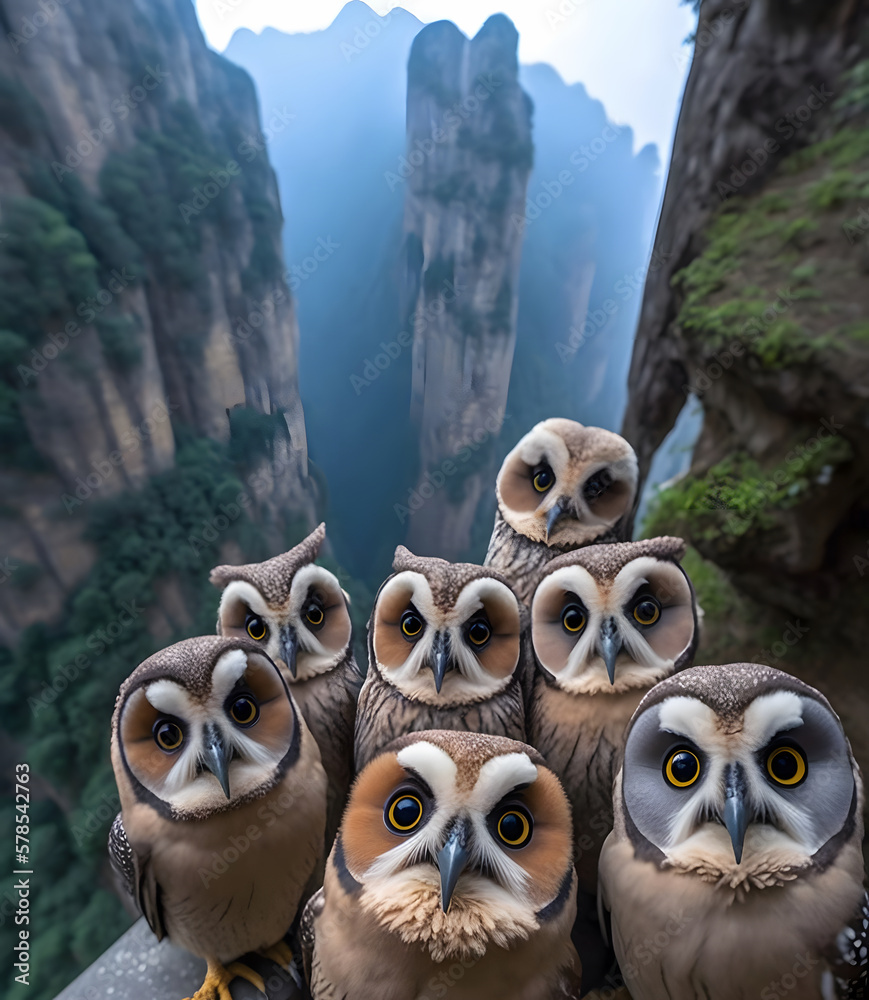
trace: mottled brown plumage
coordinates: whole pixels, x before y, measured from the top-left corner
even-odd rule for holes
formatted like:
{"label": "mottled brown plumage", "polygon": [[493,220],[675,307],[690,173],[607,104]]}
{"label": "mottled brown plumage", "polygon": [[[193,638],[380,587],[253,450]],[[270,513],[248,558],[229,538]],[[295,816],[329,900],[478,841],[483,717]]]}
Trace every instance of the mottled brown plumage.
{"label": "mottled brown plumage", "polygon": [[[523,740],[525,734],[524,704],[521,683],[528,655],[524,635],[525,612],[501,575],[472,564],[453,564],[437,558],[416,557],[399,545],[393,566],[395,572],[379,590],[368,629],[369,669],[359,697],[355,739],[357,771],[370,761],[382,748],[404,733],[430,729],[467,730]],[[490,636],[477,648],[470,639],[470,625],[481,619]],[[412,637],[401,631],[405,614],[415,614],[421,627]]]}
{"label": "mottled brown plumage", "polygon": [[551,557],[591,544],[623,540],[629,537],[637,487],[637,459],[627,441],[610,431],[555,417],[537,424],[504,459],[496,482],[497,512],[485,564],[502,572],[523,602],[530,602],[535,578]]}
{"label": "mottled brown plumage", "polygon": [[[785,996],[799,1000],[866,997],[868,910],[862,882],[862,780],[840,723],[825,698],[800,680],[761,664],[737,664],[693,668],[660,683],[644,698],[628,728],[623,764],[614,787],[615,825],[600,856],[601,905],[610,915],[613,943],[634,1000]],[[637,962],[638,951],[649,939],[660,943]]]}
{"label": "mottled brown plumage", "polygon": [[[532,748],[514,741],[460,732],[424,732],[404,736],[381,752],[359,775],[328,865],[324,887],[308,904],[301,928],[313,1000],[408,1000],[447,992],[455,1000],[475,1000],[489,996],[512,1000],[579,1000],[580,966],[569,937],[574,912],[575,878],[571,865],[570,810],[557,778]],[[518,810],[526,817],[521,849],[508,846],[502,837],[504,816]],[[417,805],[409,825],[398,832],[392,824],[392,805],[409,795]]]}

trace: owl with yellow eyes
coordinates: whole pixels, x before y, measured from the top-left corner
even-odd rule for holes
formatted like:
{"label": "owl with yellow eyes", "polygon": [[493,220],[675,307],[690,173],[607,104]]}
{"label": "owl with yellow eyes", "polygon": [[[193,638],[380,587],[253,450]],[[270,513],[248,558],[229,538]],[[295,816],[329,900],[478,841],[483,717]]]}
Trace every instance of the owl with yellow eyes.
{"label": "owl with yellow eyes", "polygon": [[526,655],[522,607],[510,587],[500,575],[480,566],[416,556],[399,545],[393,564],[394,574],[379,588],[368,629],[369,669],[360,694],[355,739],[357,771],[386,745],[405,733],[429,729],[469,731],[525,740],[525,717],[521,683]]}
{"label": "owl with yellow eyes", "polygon": [[335,575],[315,562],[325,538],[325,524],[320,526],[292,550],[258,564],[215,566],[209,580],[222,590],[217,622],[217,633],[228,637],[252,639],[277,664],[316,741],[329,782],[329,803],[326,837],[328,851],[340,820],[353,775],[353,738],[356,703],[362,680],[353,651],[349,602]]}

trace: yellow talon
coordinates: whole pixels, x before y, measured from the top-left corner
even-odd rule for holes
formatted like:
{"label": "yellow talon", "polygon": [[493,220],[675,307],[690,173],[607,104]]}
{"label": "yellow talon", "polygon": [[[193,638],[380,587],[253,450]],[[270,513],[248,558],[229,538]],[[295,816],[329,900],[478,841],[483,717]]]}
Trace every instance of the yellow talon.
{"label": "yellow talon", "polygon": [[235,962],[227,967],[227,971],[234,977],[242,978],[249,982],[260,992],[265,995],[266,993],[265,983],[261,976],[248,966],[240,962]]}
{"label": "yellow talon", "polygon": [[202,985],[189,1000],[232,1000],[229,986],[232,980],[237,977],[247,980],[258,990],[265,995],[266,991],[263,979],[256,972],[240,962],[235,962],[225,967],[220,963],[209,959],[205,979]]}
{"label": "yellow talon", "polygon": [[293,952],[289,945],[283,939],[267,949],[259,952],[265,957],[273,961],[283,968],[288,969],[293,961]]}

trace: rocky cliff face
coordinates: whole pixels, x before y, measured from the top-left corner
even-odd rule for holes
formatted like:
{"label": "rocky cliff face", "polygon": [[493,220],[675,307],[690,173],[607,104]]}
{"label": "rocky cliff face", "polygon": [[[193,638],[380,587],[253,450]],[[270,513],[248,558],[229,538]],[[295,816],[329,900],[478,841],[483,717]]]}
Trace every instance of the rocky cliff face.
{"label": "rocky cliff face", "polygon": [[517,32],[506,16],[491,16],[474,39],[469,40],[450,22],[439,22],[425,27],[414,40],[408,67],[407,151],[398,168],[406,180],[405,222],[406,308],[413,332],[412,416],[420,427],[420,477],[406,504],[412,512],[407,542],[413,550],[452,558],[468,551],[473,517],[483,492],[491,490],[492,462],[487,460],[503,420],[515,342],[521,231],[510,219],[524,214],[525,191],[532,162],[531,107],[517,80]]}
{"label": "rocky cliff face", "polygon": [[[35,618],[50,619],[93,561],[92,547],[82,539],[83,511],[96,498],[110,497],[174,465],[173,426],[221,441],[259,421],[273,439],[268,454],[280,473],[250,499],[259,516],[278,523],[288,510],[311,519],[304,422],[297,387],[297,327],[280,254],[280,209],[252,83],[246,74],[207,49],[189,0],[149,0],[131,4],[2,0],[0,10],[4,55],[0,69],[0,350],[5,368],[0,393],[0,439],[12,462],[2,474],[0,532],[8,586],[0,587],[0,636],[8,638]],[[39,601],[20,582],[40,578]]]}
{"label": "rocky cliff face", "polygon": [[662,266],[648,276],[630,375],[630,400],[623,431],[636,447],[644,472],[690,394],[702,403],[703,422],[688,475],[662,492],[646,530],[683,533],[708,562],[697,565],[700,601],[708,607],[704,660],[760,659],[804,676],[830,695],[866,764],[863,630],[869,513],[869,354],[866,181],[869,164],[868,12],[864,4],[741,0],[706,0],[700,9],[695,55],[685,94],[655,249]]}

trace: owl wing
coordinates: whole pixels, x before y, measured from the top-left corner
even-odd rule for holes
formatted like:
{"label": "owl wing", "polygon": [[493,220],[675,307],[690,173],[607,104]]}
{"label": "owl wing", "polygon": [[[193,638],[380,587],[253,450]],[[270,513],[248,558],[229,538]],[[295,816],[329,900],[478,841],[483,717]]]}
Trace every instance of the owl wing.
{"label": "owl wing", "polygon": [[860,907],[854,917],[838,935],[832,948],[826,956],[835,979],[838,1000],[866,1000],[869,996],[869,893],[864,892]]}
{"label": "owl wing", "polygon": [[315,936],[315,921],[323,911],[325,903],[323,886],[309,899],[303,913],[299,933],[302,956],[303,967],[307,983],[311,982]]}
{"label": "owl wing", "polygon": [[166,933],[161,904],[159,888],[154,878],[152,869],[147,857],[139,857],[127,838],[120,813],[116,816],[109,833],[108,850],[111,863],[120,880],[125,891],[136,903],[158,940],[162,940]]}

